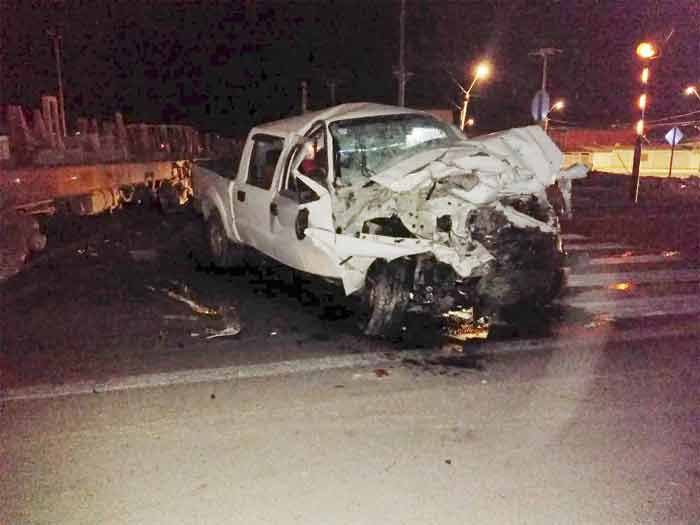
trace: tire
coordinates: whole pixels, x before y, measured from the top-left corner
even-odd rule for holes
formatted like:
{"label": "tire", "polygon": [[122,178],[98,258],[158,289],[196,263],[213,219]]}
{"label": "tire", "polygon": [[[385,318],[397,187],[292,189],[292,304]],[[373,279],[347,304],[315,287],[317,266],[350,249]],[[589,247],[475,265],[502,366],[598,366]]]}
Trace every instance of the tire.
{"label": "tire", "polygon": [[364,325],[364,333],[369,336],[391,338],[398,336],[402,330],[402,325],[409,301],[412,285],[414,264],[411,260],[399,259],[389,263],[383,261],[378,261],[371,267],[367,277],[366,292],[367,321]]}
{"label": "tire", "polygon": [[241,250],[238,244],[232,242],[228,237],[224,226],[218,211],[213,211],[206,222],[206,237],[209,259],[212,265],[218,268],[229,268],[238,265],[241,261]]}

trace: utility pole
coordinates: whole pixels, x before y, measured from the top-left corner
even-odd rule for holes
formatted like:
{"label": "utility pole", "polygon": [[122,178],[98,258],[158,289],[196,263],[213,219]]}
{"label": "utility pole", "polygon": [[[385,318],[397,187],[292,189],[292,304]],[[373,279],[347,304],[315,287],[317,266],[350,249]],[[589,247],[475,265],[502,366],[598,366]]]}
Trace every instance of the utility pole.
{"label": "utility pole", "polygon": [[305,81],[301,81],[301,113],[303,114],[308,111],[308,83]]}
{"label": "utility pole", "polygon": [[50,30],[46,32],[53,42],[53,49],[55,58],[58,84],[58,101],[59,109],[60,131],[61,135],[65,137],[67,133],[65,111],[63,86],[62,75],[62,69],[60,47],[61,35],[55,30]]}
{"label": "utility pole", "polygon": [[405,62],[405,26],[406,4],[406,0],[401,0],[399,23],[400,32],[399,39],[399,63],[398,68],[394,69],[393,73],[397,77],[398,83],[398,106],[405,107],[405,89],[407,81],[413,74],[406,71]]}
{"label": "utility pole", "polygon": [[562,49],[553,48],[541,48],[529,53],[530,56],[538,56],[542,58],[542,72],[541,91],[543,95],[539,99],[540,106],[538,109],[538,115],[543,115],[543,110],[548,109],[543,107],[542,108],[545,97],[547,85],[548,58],[561,53]]}
{"label": "utility pole", "polygon": [[331,80],[327,82],[330,92],[330,98],[331,106],[337,105],[336,104],[336,91],[337,83],[335,80]]}
{"label": "utility pole", "polygon": [[658,57],[658,51],[655,45],[650,42],[641,42],[636,49],[636,53],[642,63],[642,69],[640,78],[642,90],[638,100],[638,105],[640,112],[640,118],[635,126],[636,134],[635,147],[633,155],[631,198],[634,204],[638,204],[640,179],[640,168],[642,152],[642,144],[644,136],[645,124],[645,119],[648,97],[648,88],[650,73],[650,61]]}

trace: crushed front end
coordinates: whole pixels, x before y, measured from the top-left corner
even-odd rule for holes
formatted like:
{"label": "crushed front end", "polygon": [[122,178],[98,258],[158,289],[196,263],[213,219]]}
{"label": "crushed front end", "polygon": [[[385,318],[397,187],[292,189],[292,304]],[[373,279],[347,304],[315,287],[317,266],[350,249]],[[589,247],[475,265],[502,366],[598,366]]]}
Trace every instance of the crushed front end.
{"label": "crushed front end", "polygon": [[[364,292],[369,298],[370,311],[380,311],[365,333],[380,336],[401,318],[401,313],[412,310],[438,315],[455,309],[472,308],[494,318],[507,309],[521,305],[529,307],[545,305],[555,297],[562,283],[562,255],[558,216],[547,198],[547,187],[558,185],[566,203],[570,203],[571,179],[586,177],[587,168],[579,165],[561,170],[563,155],[540,127],[530,126],[467,140],[424,116],[397,116],[331,124],[336,165],[333,193],[334,220],[337,227],[332,242],[343,265],[343,283],[347,293]],[[330,236],[311,231],[310,235],[327,244],[331,242]]]}

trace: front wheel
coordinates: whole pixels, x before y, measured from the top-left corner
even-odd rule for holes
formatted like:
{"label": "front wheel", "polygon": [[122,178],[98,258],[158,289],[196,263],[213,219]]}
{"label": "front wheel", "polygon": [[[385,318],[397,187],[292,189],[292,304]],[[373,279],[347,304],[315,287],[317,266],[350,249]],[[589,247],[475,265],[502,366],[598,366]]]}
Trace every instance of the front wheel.
{"label": "front wheel", "polygon": [[226,268],[234,266],[239,262],[241,251],[239,245],[231,241],[228,237],[222,220],[218,212],[214,211],[211,214],[206,223],[206,235],[209,257],[213,265],[219,268]]}
{"label": "front wheel", "polygon": [[391,262],[377,261],[370,269],[367,276],[366,290],[368,318],[364,328],[364,335],[382,337],[394,337],[399,335],[409,301],[412,286],[413,270],[414,265],[409,260],[399,259]]}

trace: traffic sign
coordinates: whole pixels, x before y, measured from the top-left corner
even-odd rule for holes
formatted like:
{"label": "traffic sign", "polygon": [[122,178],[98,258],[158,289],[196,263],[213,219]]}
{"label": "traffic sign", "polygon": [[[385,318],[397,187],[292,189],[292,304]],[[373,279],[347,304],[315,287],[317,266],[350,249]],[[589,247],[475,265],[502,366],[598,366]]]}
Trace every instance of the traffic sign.
{"label": "traffic sign", "polygon": [[550,98],[546,90],[539,90],[533,98],[531,105],[531,114],[535,122],[539,122],[544,121],[549,111],[550,105]]}
{"label": "traffic sign", "polygon": [[675,146],[680,143],[684,136],[683,132],[677,127],[670,129],[665,136],[666,141],[672,146]]}

